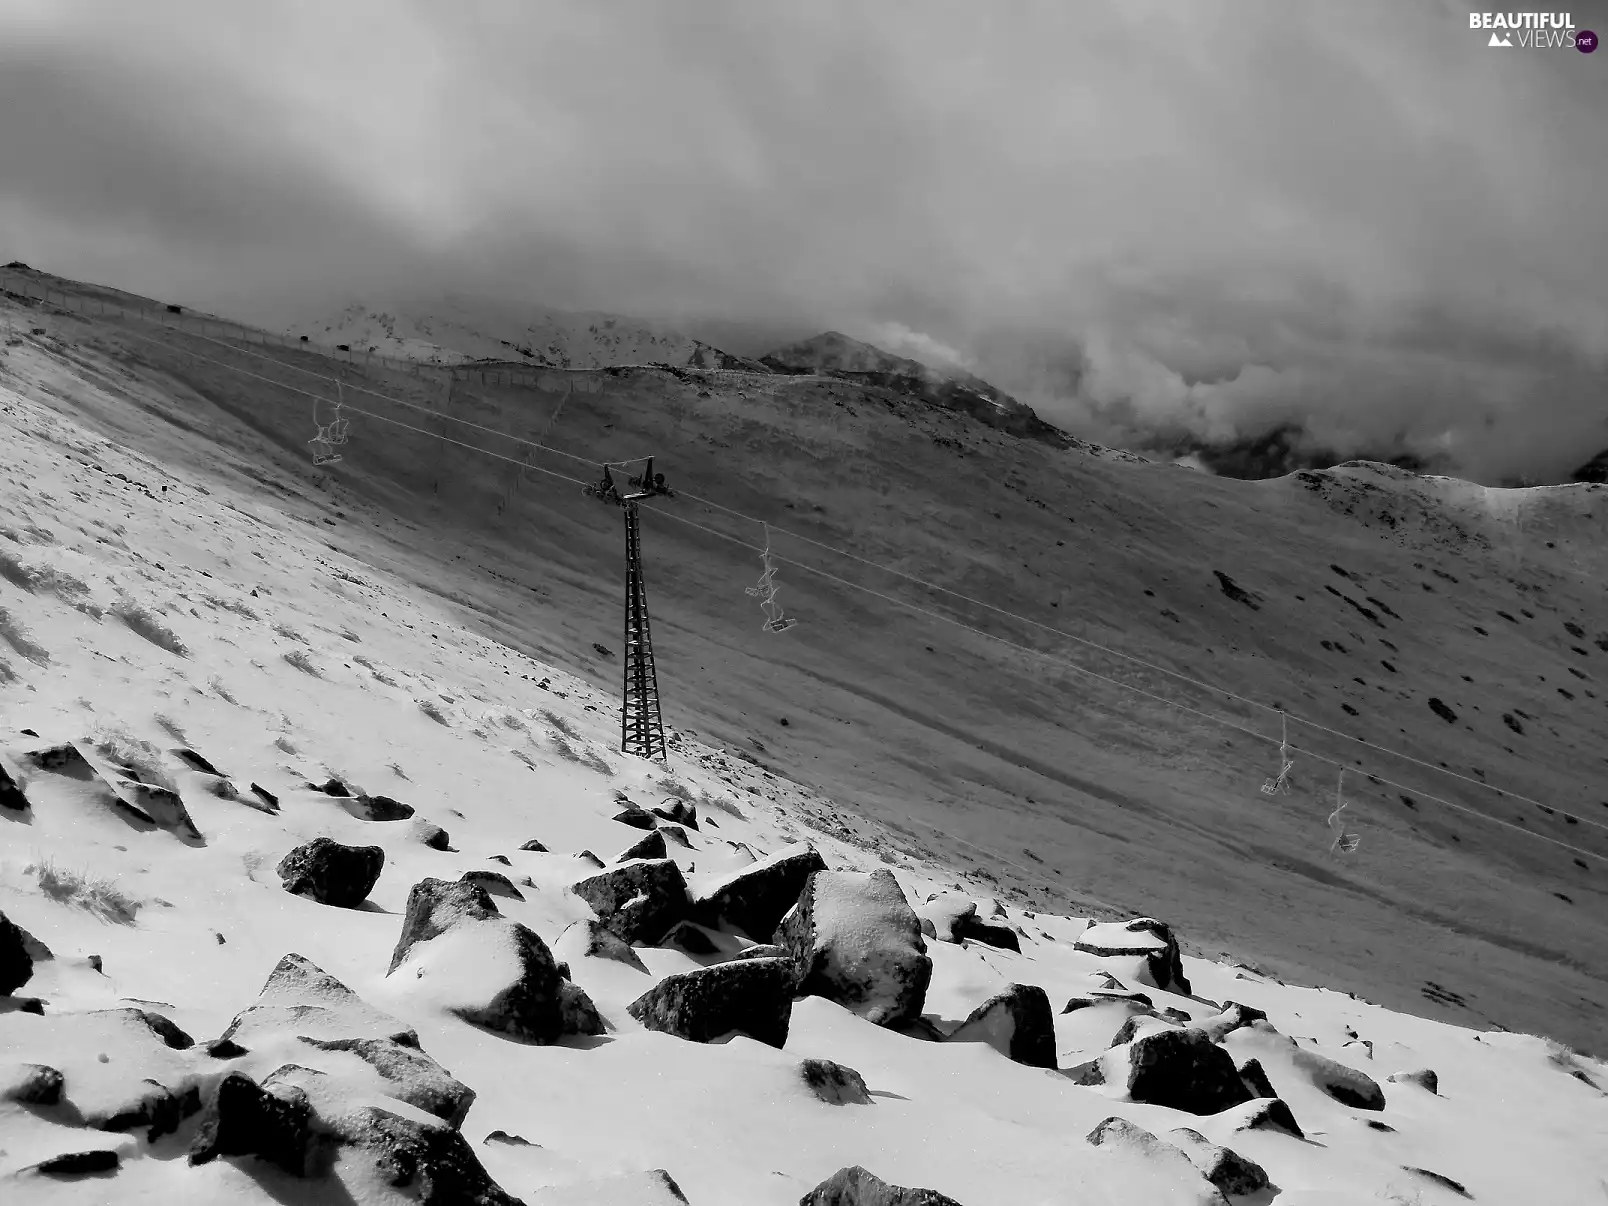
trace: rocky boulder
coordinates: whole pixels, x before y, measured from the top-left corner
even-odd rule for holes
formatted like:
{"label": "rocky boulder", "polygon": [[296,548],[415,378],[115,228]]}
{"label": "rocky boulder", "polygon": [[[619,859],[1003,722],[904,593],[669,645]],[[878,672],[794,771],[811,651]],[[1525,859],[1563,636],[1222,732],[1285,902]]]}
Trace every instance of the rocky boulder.
{"label": "rocky boulder", "polygon": [[1277,1098],[1278,1094],[1273,1087],[1259,1060],[1252,1058],[1244,1061],[1237,1066],[1239,1076],[1253,1098]]}
{"label": "rocky boulder", "polygon": [[1438,1094],[1438,1075],[1432,1070],[1424,1068],[1390,1074],[1386,1079],[1390,1082],[1416,1085],[1432,1094]]}
{"label": "rocky boulder", "polygon": [[[1204,1174],[1180,1147],[1121,1117],[1111,1116],[1099,1123],[1085,1138],[1090,1145],[1138,1157],[1173,1187],[1200,1187],[1193,1200],[1215,1206],[1227,1206],[1220,1192],[1208,1183]],[[1165,1201],[1180,1200],[1169,1194]]]}
{"label": "rocky boulder", "polygon": [[1341,1104],[1364,1110],[1379,1111],[1385,1108],[1385,1096],[1379,1084],[1367,1074],[1320,1053],[1301,1046],[1294,1039],[1280,1033],[1265,1021],[1257,1021],[1238,1031],[1230,1045],[1238,1052],[1254,1052],[1265,1065],[1271,1064],[1283,1079],[1286,1069]]}
{"label": "rocky boulder", "polygon": [[1014,952],[1020,953],[1020,938],[1016,931],[1008,925],[989,921],[974,916],[964,920],[956,927],[955,932],[962,941],[967,940]]}
{"label": "rocky boulder", "polygon": [[722,952],[722,945],[708,929],[693,922],[684,920],[676,923],[657,945],[675,949],[695,958],[701,958],[718,955]]}
{"label": "rocky boulder", "polygon": [[658,829],[647,833],[616,857],[616,863],[624,863],[632,860],[649,859],[663,859],[667,857],[666,840]]}
{"label": "rocky boulder", "polygon": [[25,812],[30,808],[29,802],[17,781],[7,769],[4,764],[0,762],[0,808],[17,812]]}
{"label": "rocky boulder", "polygon": [[696,806],[690,801],[675,797],[667,797],[651,810],[658,817],[678,825],[697,830],[699,827]]}
{"label": "rocky boulder", "polygon": [[631,804],[612,818],[616,822],[636,828],[648,830],[656,828],[657,818],[651,813],[637,805]]}
{"label": "rocky boulder", "polygon": [[1252,1099],[1230,1055],[1200,1031],[1191,1029],[1163,1029],[1140,1035],[1127,1045],[1114,1048],[1104,1056],[1069,1070],[1066,1074],[1078,1084],[1118,1084],[1133,1101],[1165,1106],[1198,1115],[1212,1115]]}
{"label": "rocky boulder", "polygon": [[1225,1001],[1219,1014],[1202,1020],[1196,1025],[1215,1042],[1221,1043],[1230,1033],[1259,1021],[1265,1021],[1267,1016],[1263,1011],[1231,1001]]}
{"label": "rocky boulder", "polygon": [[800,1065],[800,1076],[804,1083],[819,1100],[833,1105],[852,1104],[871,1105],[873,1101],[862,1076],[852,1068],[825,1059],[804,1059]]}
{"label": "rocky boulder", "polygon": [[326,1039],[375,1038],[393,1040],[405,1046],[419,1047],[419,1037],[414,1030],[364,1001],[346,985],[297,953],[284,955],[270,973],[256,1003],[237,1014],[218,1041],[249,1049],[253,1044],[289,1033],[301,1038]]}
{"label": "rocky boulder", "polygon": [[59,1070],[45,1065],[29,1063],[0,1064],[0,1102],[10,1102],[33,1105],[55,1105],[60,1101],[65,1077]]}
{"label": "rocky boulder", "polygon": [[607,1026],[589,995],[579,986],[565,978],[560,984],[559,999],[563,1033],[568,1035],[595,1036],[607,1033]]}
{"label": "rocky boulder", "polygon": [[563,1035],[561,981],[553,955],[541,938],[528,928],[501,916],[485,889],[471,883],[426,879],[413,886],[388,974],[465,1021],[533,1043],[551,1043]]}
{"label": "rocky boulder", "polygon": [[613,1175],[539,1189],[526,1199],[530,1206],[687,1206],[688,1200],[673,1178],[664,1169]]}
{"label": "rocky boulder", "polygon": [[442,826],[423,818],[415,818],[407,830],[409,839],[436,850],[443,851],[451,851],[449,834]]}
{"label": "rocky boulder", "polygon": [[1180,1128],[1169,1132],[1168,1137],[1215,1187],[1225,1195],[1252,1195],[1269,1187],[1269,1178],[1262,1166],[1232,1150],[1212,1143],[1197,1131],[1189,1128]]}
{"label": "rocky boulder", "polygon": [[344,799],[342,803],[347,812],[358,819],[376,822],[386,822],[412,819],[416,810],[411,806],[384,795],[371,796],[365,793],[360,793],[355,796]]}
{"label": "rocky boulder", "polygon": [[474,869],[463,873],[459,881],[481,887],[491,896],[521,901],[525,899],[523,895],[513,883],[503,874],[486,870]]}
{"label": "rocky boulder", "polygon": [[587,919],[573,923],[560,933],[553,946],[555,956],[562,956],[566,963],[572,963],[588,957],[612,960],[644,973],[648,970],[635,950],[600,920]]}
{"label": "rocky boulder", "polygon": [[374,1107],[359,1107],[332,1114],[317,1110],[320,1123],[329,1128],[342,1147],[342,1164],[369,1165],[363,1180],[375,1179],[400,1191],[405,1200],[449,1206],[522,1206],[521,1202],[502,1189],[492,1179],[459,1131],[402,1116]]}
{"label": "rocky boulder", "polygon": [[382,1093],[433,1115],[453,1128],[460,1127],[476,1095],[474,1091],[451,1075],[447,1070],[420,1049],[389,1039],[362,1038],[324,1039],[301,1038],[301,1042],[315,1051],[349,1053],[369,1066],[382,1084]]}
{"label": "rocky boulder", "polygon": [[1252,1130],[1280,1132],[1303,1140],[1305,1136],[1289,1107],[1281,1098],[1259,1098],[1224,1111],[1218,1123],[1235,1132]]}
{"label": "rocky boulder", "polygon": [[813,847],[796,845],[784,848],[762,860],[750,864],[707,885],[695,901],[695,916],[709,925],[731,927],[760,942],[771,939],[782,919],[797,902],[810,875],[828,869],[821,856]]}
{"label": "rocky boulder", "polygon": [[948,943],[958,943],[963,940],[958,930],[967,920],[977,920],[977,904],[966,897],[945,893],[939,893],[929,897],[928,901],[916,908],[917,916],[924,922],[923,931],[936,940]]}
{"label": "rocky boulder", "polygon": [[787,948],[776,944],[757,944],[745,948],[735,954],[733,958],[739,960],[759,958],[771,958],[775,957],[786,958],[790,957]]}
{"label": "rocky boulder", "polygon": [[799,1206],[961,1206],[956,1200],[931,1189],[919,1188],[905,1188],[887,1183],[859,1165],[841,1169],[800,1199]]}
{"label": "rocky boulder", "polygon": [[25,942],[24,931],[0,912],[0,996],[8,996],[32,979],[34,962]]}
{"label": "rocky boulder", "polygon": [[267,1092],[242,1073],[230,1071],[221,1080],[205,1108],[187,1154],[190,1165],[204,1164],[219,1156],[256,1156],[297,1177],[305,1177],[312,1144],[312,1111],[304,1091],[287,1086],[278,1093]]}
{"label": "rocky boulder", "polygon": [[575,883],[573,889],[614,933],[629,943],[655,944],[676,922],[687,916],[690,906],[685,879],[676,863],[669,859],[637,861],[609,869]]}
{"label": "rocky boulder", "polygon": [[1183,971],[1179,945],[1168,924],[1152,918],[1136,918],[1124,923],[1106,923],[1090,925],[1074,943],[1075,950],[1099,956],[1138,956],[1144,958],[1145,975],[1151,987],[1187,996],[1192,994],[1192,989]]}
{"label": "rocky boulder", "polygon": [[343,845],[327,837],[321,837],[294,849],[281,860],[276,869],[285,890],[334,907],[354,908],[365,900],[379,878],[385,862],[384,851],[378,846],[355,847]]}
{"label": "rocky boulder", "polygon": [[779,1049],[786,1044],[794,993],[793,969],[788,961],[776,958],[728,962],[667,977],[628,1006],[628,1013],[647,1028],[698,1042],[709,1042],[736,1031]]}
{"label": "rocky boulder", "polygon": [[1032,985],[1012,984],[977,1007],[947,1039],[952,1042],[983,1041],[1016,1062],[1039,1068],[1055,1068],[1057,1061],[1054,1017],[1048,996],[1042,988]]}
{"label": "rocky boulder", "polygon": [[879,1025],[898,1026],[920,1018],[932,972],[918,920],[891,871],[883,867],[869,873],[820,871],[810,874],[796,904],[779,925],[778,943],[787,948],[797,973],[799,995],[820,995]]}
{"label": "rocky boulder", "polygon": [[50,1066],[22,1065],[0,1070],[6,1098],[44,1106],[53,1098],[76,1113],[75,1124],[97,1130],[119,1132],[146,1130],[150,1142],[176,1130],[182,1121],[201,1109],[199,1062],[185,1044],[172,1042],[136,1008],[116,1008],[78,1013],[50,1011],[39,1017],[3,1017],[9,1047],[50,1053]]}

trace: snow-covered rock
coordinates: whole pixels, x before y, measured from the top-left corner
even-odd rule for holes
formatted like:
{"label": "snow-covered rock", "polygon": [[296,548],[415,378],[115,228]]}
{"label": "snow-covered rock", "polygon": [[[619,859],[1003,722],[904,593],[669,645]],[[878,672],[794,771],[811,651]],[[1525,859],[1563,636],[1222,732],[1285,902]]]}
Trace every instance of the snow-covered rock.
{"label": "snow-covered rock", "polygon": [[249,1049],[261,1039],[289,1032],[299,1037],[326,1039],[369,1037],[389,1039],[417,1047],[420,1039],[413,1028],[369,1004],[340,981],[297,953],[284,955],[270,973],[255,1003],[236,1015],[219,1039]]}
{"label": "snow-covered rock", "polygon": [[959,943],[963,938],[957,931],[966,920],[975,920],[977,913],[977,903],[971,900],[954,894],[938,894],[916,908],[917,916],[924,922],[923,931],[936,940],[948,943]]}
{"label": "snow-covered rock", "polygon": [[1090,1145],[1130,1158],[1142,1164],[1148,1183],[1144,1199],[1148,1202],[1187,1202],[1194,1206],[1226,1206],[1226,1200],[1219,1189],[1209,1181],[1184,1151],[1134,1123],[1119,1116],[1111,1116],[1101,1121],[1085,1138]]}
{"label": "snow-covered rock", "polygon": [[931,1189],[901,1187],[885,1182],[861,1166],[851,1166],[839,1170],[800,1199],[799,1206],[961,1206],[954,1199]]}
{"label": "snow-covered rock", "polygon": [[635,861],[609,869],[575,883],[573,890],[613,932],[629,943],[655,943],[677,922],[687,915],[690,905],[685,879],[678,865],[668,858]]}
{"label": "snow-covered rock", "polygon": [[703,885],[695,900],[695,915],[710,924],[731,926],[759,942],[768,942],[774,935],[784,915],[797,903],[810,874],[827,869],[825,861],[813,847],[792,845]]}
{"label": "snow-covered rock", "polygon": [[1212,1115],[1251,1099],[1230,1054],[1199,1031],[1185,1028],[1159,1028],[1148,1032],[1069,1073],[1077,1083],[1113,1085],[1132,1101],[1164,1106],[1197,1115]]}
{"label": "snow-covered rock", "polygon": [[461,882],[472,884],[481,888],[489,895],[523,902],[524,896],[506,875],[482,869],[474,869],[464,872],[460,878]]}
{"label": "snow-covered rock", "polygon": [[870,872],[818,871],[808,877],[797,904],[781,923],[777,937],[788,949],[797,969],[799,994],[825,996],[880,1026],[897,1026],[920,1018],[934,965],[926,952],[916,915],[891,871],[880,867]]}
{"label": "snow-covered rock", "polygon": [[1075,949],[1102,957],[1137,956],[1144,958],[1143,982],[1152,987],[1186,996],[1193,992],[1183,971],[1180,949],[1176,938],[1168,924],[1152,918],[1136,918],[1123,923],[1107,923],[1091,925],[1076,940]]}
{"label": "snow-covered rock", "polygon": [[388,976],[403,989],[464,1020],[535,1043],[552,1043],[564,1032],[560,977],[551,951],[533,930],[501,916],[485,890],[471,883],[427,879],[413,886]]}
{"label": "snow-covered rock", "polygon": [[786,1044],[794,994],[794,972],[788,961],[779,958],[725,962],[694,971],[668,976],[628,1006],[631,1016],[651,1030],[661,1031],[697,1042],[709,1042],[735,1031],[779,1048]]}
{"label": "snow-covered rock", "polygon": [[1178,1128],[1168,1132],[1167,1139],[1178,1147],[1211,1183],[1225,1195],[1248,1195],[1257,1193],[1268,1187],[1269,1179],[1262,1166],[1233,1150],[1212,1143],[1199,1132],[1190,1128]]}
{"label": "snow-covered rock", "polygon": [[1431,1069],[1421,1068],[1389,1074],[1387,1078],[1388,1082],[1414,1085],[1432,1094],[1438,1095],[1439,1081],[1437,1073]]}
{"label": "snow-covered rock", "polygon": [[1034,985],[1011,984],[1004,990],[978,1006],[947,1039],[952,1042],[981,1041],[1016,1062],[1039,1068],[1056,1068],[1056,1034],[1053,1014],[1048,996],[1042,988]]}

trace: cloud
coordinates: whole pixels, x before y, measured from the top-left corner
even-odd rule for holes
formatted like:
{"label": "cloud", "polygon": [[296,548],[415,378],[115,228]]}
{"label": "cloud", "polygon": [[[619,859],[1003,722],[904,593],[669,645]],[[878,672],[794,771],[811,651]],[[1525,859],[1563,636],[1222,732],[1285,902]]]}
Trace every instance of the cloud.
{"label": "cloud", "polygon": [[975,360],[960,350],[945,344],[927,333],[912,330],[900,322],[884,322],[870,327],[865,333],[865,340],[887,351],[937,367],[969,370],[975,367]]}
{"label": "cloud", "polygon": [[[962,363],[1084,435],[1146,446],[1231,446],[1285,431],[1298,451],[1416,455],[1476,477],[1567,473],[1570,458],[1608,444],[1602,393],[1608,354],[1608,247],[1599,214],[1608,179],[1608,77],[1597,57],[1566,51],[1492,51],[1451,4],[1134,1],[1121,5],[1025,3],[1010,16],[955,0],[770,4],[471,0],[446,8],[401,0],[305,0],[264,9],[183,0],[56,2],[0,12],[0,256],[276,323],[359,296],[426,299],[445,290],[643,315],[703,329],[873,332],[899,353]],[[1608,0],[1576,0],[1575,22],[1608,29]]]}

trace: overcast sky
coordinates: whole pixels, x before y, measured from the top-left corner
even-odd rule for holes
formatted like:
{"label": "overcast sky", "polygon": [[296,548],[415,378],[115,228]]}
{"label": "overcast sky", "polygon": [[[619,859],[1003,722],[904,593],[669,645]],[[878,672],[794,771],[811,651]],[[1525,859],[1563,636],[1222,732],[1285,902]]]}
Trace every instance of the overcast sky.
{"label": "overcast sky", "polygon": [[[1489,49],[1462,4],[1430,0],[1050,0],[788,0],[531,0],[224,2],[0,0],[0,258],[280,325],[361,297],[382,300],[449,290],[664,318],[707,332],[733,320],[791,336],[829,327],[927,357],[950,355],[1079,433],[1132,443],[1177,435],[1229,444],[1292,422],[1338,454],[1445,456],[1444,466],[1486,482],[1521,473],[1557,480],[1608,442],[1608,51]],[[1575,25],[1608,32],[1608,0],[1572,0]]]}

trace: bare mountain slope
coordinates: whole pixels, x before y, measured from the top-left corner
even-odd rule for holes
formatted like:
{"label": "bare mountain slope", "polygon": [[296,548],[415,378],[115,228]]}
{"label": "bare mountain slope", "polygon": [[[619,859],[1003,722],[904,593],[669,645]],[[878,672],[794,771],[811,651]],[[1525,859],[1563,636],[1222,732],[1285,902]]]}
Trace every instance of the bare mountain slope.
{"label": "bare mountain slope", "polygon": [[[497,388],[458,372],[449,415],[530,438],[565,404],[550,441],[594,461],[654,452],[681,495],[644,515],[648,581],[666,717],[908,834],[911,846],[980,867],[1007,890],[1098,907],[1154,909],[1202,942],[1298,977],[1450,1019],[1541,1031],[1601,1051],[1608,984],[1608,793],[1603,793],[1608,488],[1589,485],[1502,492],[1362,462],[1258,483],[1229,480],[1012,435],[898,389],[838,377],[618,369],[569,375],[564,389]],[[316,525],[330,542],[436,590],[486,633],[608,686],[618,681],[620,516],[581,495],[588,466],[540,452],[516,490],[510,464],[359,414],[341,464],[321,473],[307,463],[311,401],[276,385],[332,390],[328,359],[6,304],[19,339],[5,370],[25,389],[145,450],[260,483],[267,499]],[[1208,715],[1276,740],[1277,714],[1173,677],[1164,669],[1543,801],[1545,811],[1298,725],[1291,742],[1405,786],[1346,775],[1347,817],[1363,843],[1350,859],[1328,853],[1336,771],[1299,751],[1290,796],[1264,797],[1257,787],[1278,768],[1275,748]],[[443,379],[343,366],[349,403],[511,458],[520,444],[356,392],[439,406]],[[800,625],[773,637],[745,588],[759,575],[763,529],[689,497],[694,494],[1025,617],[1027,624],[773,531],[783,603]],[[1158,670],[1124,662],[1033,625],[1045,625],[1142,659]],[[1432,794],[1531,832],[1530,837],[1425,799]],[[810,574],[795,561],[869,588],[883,599]]]}
{"label": "bare mountain slope", "polygon": [[864,386],[890,390],[944,408],[961,411],[992,427],[1063,448],[1079,446],[1081,442],[1038,418],[1034,410],[983,380],[954,367],[939,368],[911,359],[899,357],[871,345],[831,331],[772,350],[759,359],[762,364],[780,373],[826,375]]}
{"label": "bare mountain slope", "polygon": [[676,331],[616,315],[537,308],[513,316],[500,306],[449,295],[424,306],[409,305],[380,308],[356,302],[333,316],[293,327],[289,333],[322,345],[347,345],[353,349],[440,365],[482,360],[503,361],[517,359],[542,367],[591,369],[628,364],[664,364],[720,369],[764,369]]}

